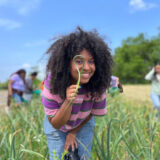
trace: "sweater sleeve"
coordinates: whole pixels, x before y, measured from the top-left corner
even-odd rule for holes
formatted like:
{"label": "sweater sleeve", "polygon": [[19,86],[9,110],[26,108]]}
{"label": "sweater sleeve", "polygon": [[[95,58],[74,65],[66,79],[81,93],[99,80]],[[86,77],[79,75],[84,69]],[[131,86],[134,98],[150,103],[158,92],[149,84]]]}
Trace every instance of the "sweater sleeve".
{"label": "sweater sleeve", "polygon": [[100,98],[96,98],[95,103],[94,101],[93,107],[91,111],[91,114],[95,116],[102,116],[106,114],[107,111],[106,104],[107,106],[106,101],[106,91],[105,91]]}
{"label": "sweater sleeve", "polygon": [[50,81],[46,80],[44,81],[44,85],[42,93],[42,103],[44,107],[45,114],[49,117],[51,117],[52,115],[52,117],[56,114],[60,107],[60,103],[61,104],[63,100],[61,99],[59,95],[55,94],[52,94],[50,91],[50,87],[49,82]]}
{"label": "sweater sleeve", "polygon": [[145,77],[146,80],[152,80],[154,76],[154,72],[155,72],[153,68]]}

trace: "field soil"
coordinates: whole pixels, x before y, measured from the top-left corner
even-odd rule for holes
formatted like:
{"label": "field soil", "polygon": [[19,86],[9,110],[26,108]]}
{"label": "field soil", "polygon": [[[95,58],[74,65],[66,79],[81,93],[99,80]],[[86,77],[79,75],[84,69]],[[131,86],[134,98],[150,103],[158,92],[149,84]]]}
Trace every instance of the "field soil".
{"label": "field soil", "polygon": [[4,112],[4,107],[6,106],[7,100],[8,91],[6,90],[0,90],[0,113],[3,112]]}
{"label": "field soil", "polygon": [[150,102],[151,104],[150,91],[150,87],[151,89],[150,85],[125,85],[123,86],[124,92],[123,94],[124,98],[125,98],[132,101],[137,101],[146,102]]}

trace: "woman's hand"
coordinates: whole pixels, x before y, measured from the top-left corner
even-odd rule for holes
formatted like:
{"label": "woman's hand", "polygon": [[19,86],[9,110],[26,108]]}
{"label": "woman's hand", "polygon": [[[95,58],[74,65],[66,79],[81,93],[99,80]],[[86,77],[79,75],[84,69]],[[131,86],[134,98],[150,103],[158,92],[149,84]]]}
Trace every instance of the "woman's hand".
{"label": "woman's hand", "polygon": [[72,151],[76,148],[78,148],[78,145],[76,141],[76,133],[71,131],[71,132],[68,133],[66,137],[66,140],[64,148],[66,150],[68,150],[70,146],[72,147]]}
{"label": "woman's hand", "polygon": [[69,101],[74,101],[75,100],[77,95],[76,90],[76,86],[78,85],[72,85],[68,87],[66,91],[66,99]]}

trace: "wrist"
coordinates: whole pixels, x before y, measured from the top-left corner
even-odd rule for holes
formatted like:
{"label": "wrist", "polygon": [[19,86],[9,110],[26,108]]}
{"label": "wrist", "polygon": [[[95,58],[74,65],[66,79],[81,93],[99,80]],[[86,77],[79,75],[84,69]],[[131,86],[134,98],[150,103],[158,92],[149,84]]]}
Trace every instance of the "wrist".
{"label": "wrist", "polygon": [[76,135],[78,131],[76,130],[72,130],[68,132],[71,133],[69,134]]}
{"label": "wrist", "polygon": [[72,105],[71,101],[67,99],[66,98],[63,104],[65,104],[65,106],[71,107]]}

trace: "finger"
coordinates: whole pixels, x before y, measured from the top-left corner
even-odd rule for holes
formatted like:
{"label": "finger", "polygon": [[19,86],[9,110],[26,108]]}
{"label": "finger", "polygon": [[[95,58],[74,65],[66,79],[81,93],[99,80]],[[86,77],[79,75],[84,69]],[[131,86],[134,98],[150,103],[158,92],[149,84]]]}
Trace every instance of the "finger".
{"label": "finger", "polygon": [[73,100],[75,100],[77,96],[74,96],[70,98]]}
{"label": "finger", "polygon": [[72,85],[68,87],[70,88],[68,89],[74,89],[78,86],[76,85]]}
{"label": "finger", "polygon": [[74,151],[75,145],[74,147],[74,143],[70,146],[72,146],[72,151]]}
{"label": "finger", "polygon": [[65,144],[65,145],[64,149],[68,151],[69,147],[69,145]]}
{"label": "finger", "polygon": [[74,92],[70,92],[69,94],[68,92],[68,97],[71,98],[78,96],[76,95],[78,94]]}
{"label": "finger", "polygon": [[72,97],[76,97],[77,95],[77,93],[75,92],[69,92],[68,94],[67,92],[67,97],[72,98]]}
{"label": "finger", "polygon": [[79,148],[78,147],[77,141],[74,142],[75,148]]}
{"label": "finger", "polygon": [[71,93],[76,93],[77,92],[76,88],[71,88],[71,90],[70,88],[68,92]]}

